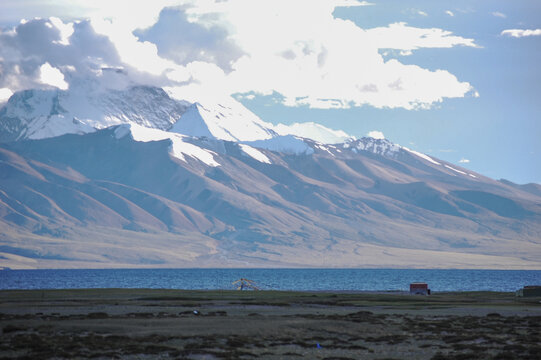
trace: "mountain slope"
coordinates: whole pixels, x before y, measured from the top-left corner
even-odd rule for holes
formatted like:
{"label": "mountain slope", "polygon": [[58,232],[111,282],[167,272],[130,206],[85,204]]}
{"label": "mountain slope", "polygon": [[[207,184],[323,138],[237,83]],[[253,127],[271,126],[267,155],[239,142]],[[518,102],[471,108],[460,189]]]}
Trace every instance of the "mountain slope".
{"label": "mountain slope", "polygon": [[205,106],[199,103],[192,104],[187,110],[180,120],[171,129],[172,132],[198,137],[206,137],[229,141],[250,141],[268,139],[276,135],[271,129],[272,125],[264,122],[237,102],[231,99],[231,101],[214,104]]}
{"label": "mountain slope", "polygon": [[[122,125],[86,134],[1,144],[0,161],[0,255],[4,266],[23,267],[200,266],[272,266],[395,267],[539,268],[541,261],[541,197],[513,186],[495,181],[454,165],[413,152],[384,140],[365,138],[335,145],[327,145],[307,140],[302,141],[311,150],[300,153],[272,151],[239,143],[156,132],[150,137],[142,137],[136,125]],[[176,141],[183,150],[189,144],[191,153],[174,151]]]}
{"label": "mountain slope", "polygon": [[541,194],[537,185],[520,185],[492,179],[382,139],[366,138],[357,139],[314,123],[275,125],[266,123],[231,98],[217,103],[191,104],[170,98],[162,89],[148,86],[132,86],[121,90],[105,89],[85,80],[67,90],[30,90],[14,94],[0,111],[0,266],[24,268],[47,267],[249,267],[253,266],[518,268],[539,268],[541,264]]}

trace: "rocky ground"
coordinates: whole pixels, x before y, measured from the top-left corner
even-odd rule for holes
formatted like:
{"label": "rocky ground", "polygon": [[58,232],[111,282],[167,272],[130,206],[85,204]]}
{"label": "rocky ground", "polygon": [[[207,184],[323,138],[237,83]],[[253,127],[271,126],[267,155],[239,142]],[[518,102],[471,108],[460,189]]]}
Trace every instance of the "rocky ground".
{"label": "rocky ground", "polygon": [[94,290],[0,291],[0,359],[289,359],[301,358],[314,359],[541,359],[541,299],[516,298],[511,293],[440,293],[425,297],[396,293],[312,293],[261,291],[257,292],[118,289]]}

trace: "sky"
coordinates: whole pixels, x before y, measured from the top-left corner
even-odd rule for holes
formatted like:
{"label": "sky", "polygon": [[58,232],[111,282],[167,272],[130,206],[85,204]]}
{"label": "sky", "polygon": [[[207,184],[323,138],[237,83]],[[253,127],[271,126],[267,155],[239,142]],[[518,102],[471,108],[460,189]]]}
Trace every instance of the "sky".
{"label": "sky", "polygon": [[541,182],[541,2],[527,0],[383,1],[333,0],[156,0],[152,1],[68,0],[1,0],[0,12],[0,103],[19,90],[54,86],[66,90],[80,79],[91,77],[108,87],[123,86],[108,68],[119,69],[129,76],[129,84],[148,84],[162,87],[172,96],[190,101],[232,96],[267,122],[288,124],[312,121],[357,137],[367,136],[384,137],[396,143],[456,164],[496,179],[504,178],[518,183]]}

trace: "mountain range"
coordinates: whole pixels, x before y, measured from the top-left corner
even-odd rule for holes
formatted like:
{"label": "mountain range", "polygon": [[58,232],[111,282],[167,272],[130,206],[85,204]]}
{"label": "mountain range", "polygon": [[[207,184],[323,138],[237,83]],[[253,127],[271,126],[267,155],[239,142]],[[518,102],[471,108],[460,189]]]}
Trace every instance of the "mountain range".
{"label": "mountain range", "polygon": [[26,90],[14,94],[0,110],[0,267],[22,268],[201,267],[378,267],[539,269],[541,265],[541,185],[533,184],[520,185],[504,180],[497,181],[464,168],[384,140],[367,137],[358,139],[314,123],[268,124],[233,99],[191,103],[171,98],[162,88],[139,86],[110,90],[85,83],[65,91],[57,89]]}

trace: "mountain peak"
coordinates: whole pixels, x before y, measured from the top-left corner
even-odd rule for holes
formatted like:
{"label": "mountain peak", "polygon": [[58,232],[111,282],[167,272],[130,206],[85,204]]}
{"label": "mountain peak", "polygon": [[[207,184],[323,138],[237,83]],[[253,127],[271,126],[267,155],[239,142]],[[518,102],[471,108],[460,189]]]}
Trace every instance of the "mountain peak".
{"label": "mountain peak", "polygon": [[203,104],[198,102],[191,105],[177,122],[173,126],[170,131],[187,135],[198,137],[206,137],[229,141],[252,141],[269,139],[276,135],[272,128],[272,124],[266,123],[242,105],[233,99],[217,103],[207,102]]}
{"label": "mountain peak", "polygon": [[31,90],[25,90],[14,94],[0,111],[0,141],[49,138],[69,133],[87,133],[103,128],[126,123],[132,123],[152,128],[167,130],[177,121],[187,108],[189,104],[183,101],[171,99],[163,89],[150,86],[132,86],[122,90],[105,89],[99,90],[91,88],[91,84],[81,82],[78,86],[74,86],[65,91],[57,89]]}
{"label": "mountain peak", "polygon": [[403,147],[386,139],[378,139],[370,137],[364,137],[360,139],[352,139],[345,142],[343,146],[344,148],[349,149],[354,152],[361,151],[367,151],[384,156],[392,156],[398,153],[398,151]]}
{"label": "mountain peak", "polygon": [[170,134],[160,134],[161,138],[181,139],[174,134],[225,141],[230,141],[278,152],[293,154],[311,154],[325,144],[343,144],[339,147],[355,152],[365,151],[388,157],[395,157],[401,149],[436,165],[442,165],[428,156],[393,143],[386,139],[377,139],[369,137],[357,139],[340,130],[334,130],[313,122],[294,123],[290,125],[280,124],[275,125],[265,122],[233,98],[227,98],[218,100],[203,100],[191,104],[185,101],[172,99],[162,88],[143,85],[132,85],[122,89],[114,89],[104,88],[90,80],[81,79],[65,91],[57,89],[27,90],[14,94],[0,111],[0,141],[49,138],[67,134],[82,134],[117,125],[130,124],[145,128],[161,130]]}
{"label": "mountain peak", "polygon": [[[162,88],[144,85],[132,85],[119,89],[106,88],[89,79],[80,79],[74,81],[68,90],[60,90],[56,88],[26,90],[15,93],[0,110],[0,141],[8,141],[49,138],[71,133],[77,134],[94,132],[95,130],[123,124],[137,124],[145,127],[169,131],[195,137],[203,137],[226,141],[243,142],[263,141],[282,136],[288,136],[286,143],[297,142],[303,138],[326,144],[341,143],[356,139],[340,130],[334,130],[313,122],[294,123],[290,125],[280,124],[275,125],[265,122],[233,98],[227,98],[218,100],[203,100],[191,104],[185,101],[172,99]],[[273,141],[273,146],[285,141]]]}

